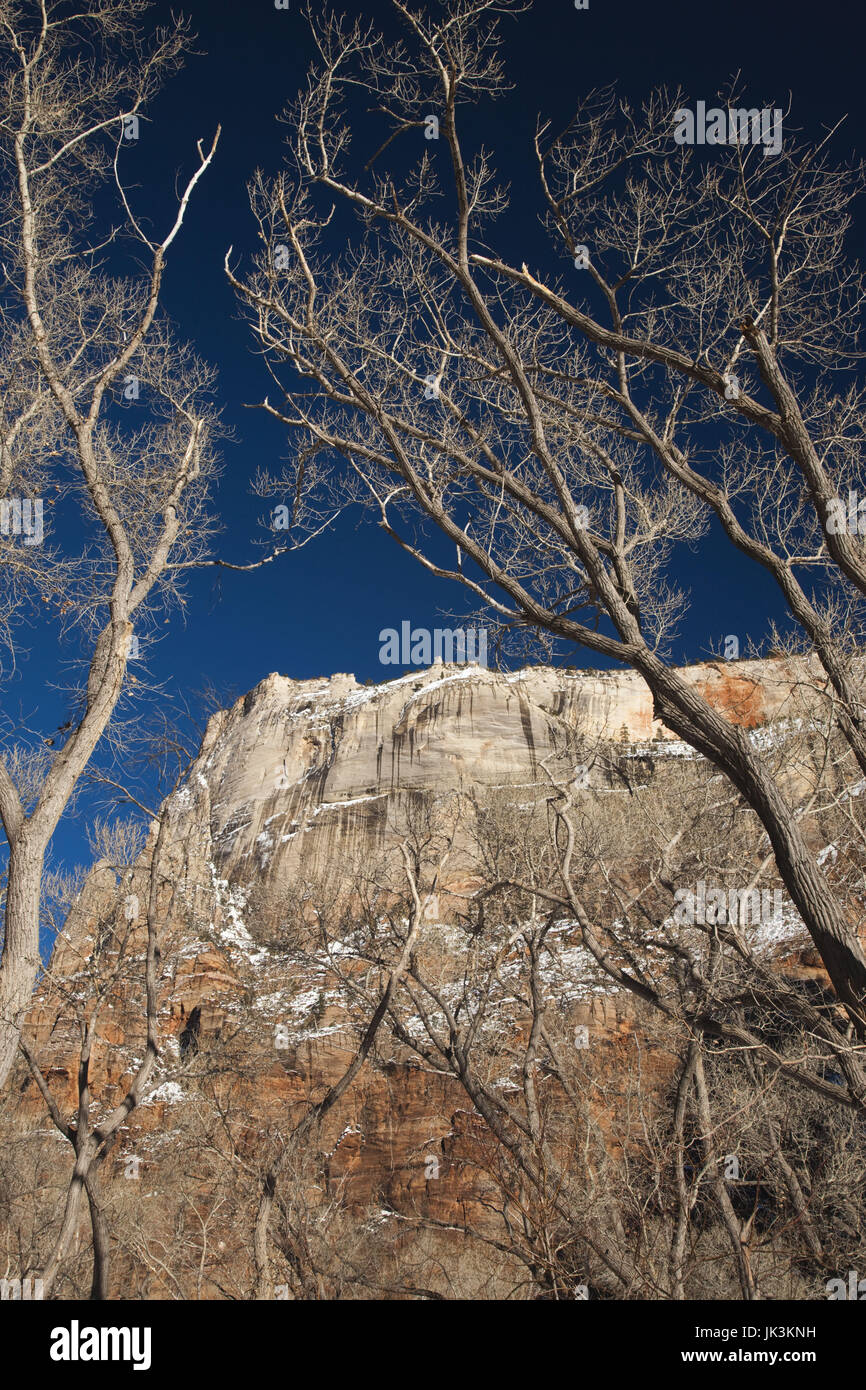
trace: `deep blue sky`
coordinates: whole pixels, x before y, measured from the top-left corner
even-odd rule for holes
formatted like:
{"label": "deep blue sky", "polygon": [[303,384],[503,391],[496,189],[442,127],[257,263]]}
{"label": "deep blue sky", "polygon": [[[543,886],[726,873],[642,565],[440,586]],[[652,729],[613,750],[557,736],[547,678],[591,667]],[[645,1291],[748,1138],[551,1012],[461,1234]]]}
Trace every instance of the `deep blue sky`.
{"label": "deep blue sky", "polygon": [[[165,302],[178,324],[220,368],[226,415],[238,438],[227,445],[219,508],[229,523],[222,544],[225,559],[244,560],[263,513],[263,503],[247,494],[247,479],[257,466],[277,463],[288,445],[275,424],[242,405],[258,400],[269,388],[221,271],[228,244],[240,253],[252,246],[251,224],[244,183],[257,163],[268,173],[279,165],[284,131],[273,118],[303,78],[310,49],[299,4],[280,12],[267,0],[237,6],[229,0],[188,0],[183,10],[190,15],[206,56],[194,59],[160,99],[135,155],[150,159],[147,141],[158,145],[153,158],[169,171],[188,156],[193,141],[221,122],[224,132],[215,165],[199,187],[180,243],[169,264]],[[509,173],[530,143],[538,110],[564,121],[581,91],[614,80],[630,98],[639,98],[658,82],[681,83],[695,98],[711,96],[739,69],[754,99],[784,103],[789,88],[794,96],[794,124],[826,124],[849,112],[845,145],[863,150],[864,94],[861,47],[850,30],[851,9],[837,0],[820,7],[743,1],[703,6],[688,0],[592,0],[589,12],[576,12],[570,0],[538,0],[529,14],[503,24],[515,93],[495,109],[501,166]],[[351,670],[361,679],[392,674],[378,664],[378,631],[404,618],[433,627],[438,609],[465,606],[465,595],[426,574],[373,526],[345,523],[338,532],[255,574],[222,572],[218,587],[211,572],[194,583],[188,629],[170,631],[155,660],[155,670],[189,684],[202,672],[245,690],[273,669],[297,677]],[[682,657],[695,660],[724,634],[757,632],[773,590],[754,567],[739,563],[726,542],[703,544],[685,576],[695,595],[693,611],[683,630]],[[542,246],[535,198],[528,198],[523,231],[513,217],[508,225],[515,242]],[[373,0],[357,10],[391,19],[386,0]],[[584,652],[577,663],[602,664]]]}
{"label": "deep blue sky", "polygon": [[[251,339],[223,276],[223,258],[230,243],[241,258],[255,242],[244,184],[258,164],[268,173],[278,169],[284,132],[274,118],[302,81],[309,57],[309,40],[297,0],[288,11],[276,10],[271,0],[188,0],[179,7],[191,18],[201,52],[154,103],[137,147],[126,155],[127,172],[139,161],[143,189],[172,193],[177,172],[191,172],[196,138],[209,141],[217,122],[224,128],[217,158],[194,196],[181,237],[169,257],[164,301],[178,328],[219,369],[225,417],[237,437],[224,445],[225,470],[216,501],[226,529],[220,545],[224,559],[252,560],[265,504],[249,495],[249,478],[259,466],[277,466],[288,443],[274,423],[245,407],[268,391],[263,365],[251,352]],[[793,96],[792,124],[816,130],[849,113],[837,154],[865,149],[863,59],[850,0],[826,0],[822,5],[736,0],[702,6],[693,0],[591,0],[589,12],[576,12],[571,0],[538,0],[529,14],[504,22],[510,77],[517,87],[488,130],[504,175],[519,178],[539,110],[564,123],[582,92],[615,80],[627,97],[637,101],[658,83],[682,84],[693,99],[709,99],[739,70],[752,104],[786,104],[788,90]],[[407,618],[416,626],[435,627],[441,612],[465,607],[465,596],[427,575],[374,527],[346,521],[333,534],[251,575],[206,570],[191,585],[187,625],[166,627],[164,640],[147,654],[150,675],[186,693],[210,681],[228,693],[243,693],[274,669],[297,678],[350,670],[359,678],[385,679],[398,671],[378,665],[378,630]],[[692,588],[693,604],[676,656],[695,661],[729,633],[760,635],[774,592],[760,572],[735,558],[726,542],[710,538],[688,562],[682,578]],[[66,715],[63,701],[36,694],[43,680],[57,678],[57,648],[45,649],[34,632],[30,656],[10,694],[13,708],[21,700],[47,733]],[[519,199],[508,224],[507,254],[543,242],[533,198]],[[347,6],[393,24],[386,0]],[[157,195],[151,204],[157,230],[169,212]],[[151,18],[167,23],[173,6],[157,0]],[[574,664],[603,664],[591,654],[578,652]]]}

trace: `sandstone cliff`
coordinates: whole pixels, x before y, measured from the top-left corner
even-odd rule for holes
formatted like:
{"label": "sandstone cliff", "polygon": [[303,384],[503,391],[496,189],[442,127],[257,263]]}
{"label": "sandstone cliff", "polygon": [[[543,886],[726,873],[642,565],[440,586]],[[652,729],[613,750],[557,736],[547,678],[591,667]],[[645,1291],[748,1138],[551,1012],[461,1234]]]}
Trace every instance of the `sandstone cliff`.
{"label": "sandstone cliff", "polygon": [[[298,682],[274,673],[210,723],[199,758],[168,812],[183,822],[193,781],[206,788],[209,820],[206,828],[219,876],[244,883],[263,874],[283,881],[336,868],[342,874],[351,860],[368,854],[399,829],[414,798],[462,789],[512,788],[525,801],[550,792],[540,764],[568,752],[568,734],[578,736],[590,752],[600,741],[654,745],[659,755],[682,748],[653,713],[651,694],[634,672],[591,672],[536,668],[504,675],[476,667],[438,667],[366,688],[347,675]],[[734,721],[750,728],[794,714],[805,670],[782,660],[701,664],[685,669],[684,677]]]}
{"label": "sandstone cliff", "polygon": [[[274,673],[230,709],[214,715],[187,778],[162,809],[167,845],[157,888],[161,933],[160,1024],[164,1040],[157,1085],[126,1128],[112,1161],[116,1179],[131,1156],[142,1163],[149,1191],[170,1183],[192,1102],[184,1074],[191,1053],[219,1040],[236,1071],[219,1092],[241,1117],[233,1132],[244,1161],[339,1076],[356,1046],[362,1021],[333,982],[329,951],[276,949],[259,917],[259,905],[311,879],[338,885],[403,835],[416,807],[455,791],[497,791],[527,810],[552,794],[547,769],[572,772],[576,749],[586,751],[590,785],[611,784],[609,763],[595,765],[592,750],[613,745],[623,757],[655,766],[693,756],[653,715],[650,693],[636,674],[536,669],[502,675],[475,667],[439,667],[366,688],[347,675],[299,682]],[[330,1118],[321,1136],[327,1190],[356,1206],[417,1213],[446,1223],[468,1210],[479,1227],[487,1220],[477,1121],[455,1081],[420,1068],[401,1048],[390,1047],[366,1072]],[[76,1106],[76,1000],[84,1005],[98,975],[107,1001],[91,1067],[94,1105],[107,1106],[121,1099],[143,1044],[143,921],[157,822],[139,863],[119,877],[107,865],[95,868],[71,913],[26,1025],[53,1091],[71,1113]],[[592,1026],[595,1062],[621,1091],[627,1081],[635,1002],[598,985],[584,952],[571,947],[565,934],[555,986],[570,1026]],[[750,728],[801,713],[804,669],[782,661],[695,665],[684,675],[734,720]],[[426,909],[442,960],[460,951],[448,935],[449,906],[480,880],[466,845]],[[35,1171],[48,1175],[44,1111],[35,1086],[21,1067],[15,1078],[18,1121],[40,1148]],[[225,1239],[223,1270],[246,1268],[249,1254]],[[212,1271],[204,1291],[218,1297],[226,1288]],[[166,1291],[153,1270],[144,1292]],[[437,1182],[429,1181],[427,1158],[437,1157]],[[206,1179],[189,1178],[199,1196]],[[649,1067],[665,1069],[660,1053]]]}

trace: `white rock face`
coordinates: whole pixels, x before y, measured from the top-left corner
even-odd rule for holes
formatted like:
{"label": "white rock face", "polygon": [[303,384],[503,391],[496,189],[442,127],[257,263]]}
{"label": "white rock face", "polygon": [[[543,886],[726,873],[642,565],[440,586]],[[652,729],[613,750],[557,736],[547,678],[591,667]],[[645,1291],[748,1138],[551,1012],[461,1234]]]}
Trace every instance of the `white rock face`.
{"label": "white rock face", "polygon": [[[187,782],[167,808],[183,838],[208,804],[209,826],[200,825],[221,878],[247,883],[264,876],[284,882],[338,872],[393,841],[414,798],[461,789],[511,788],[522,805],[551,791],[540,761],[564,750],[569,737],[638,744],[651,741],[674,752],[673,735],[653,716],[652,697],[641,677],[631,671],[594,672],[535,667],[504,675],[481,668],[438,665],[371,688],[359,685],[351,675],[298,681],[273,673],[228,711],[214,715]],[[782,661],[707,663],[684,669],[684,677],[734,720],[751,727],[791,713],[792,691],[805,670]],[[186,810],[190,789],[201,791]]]}

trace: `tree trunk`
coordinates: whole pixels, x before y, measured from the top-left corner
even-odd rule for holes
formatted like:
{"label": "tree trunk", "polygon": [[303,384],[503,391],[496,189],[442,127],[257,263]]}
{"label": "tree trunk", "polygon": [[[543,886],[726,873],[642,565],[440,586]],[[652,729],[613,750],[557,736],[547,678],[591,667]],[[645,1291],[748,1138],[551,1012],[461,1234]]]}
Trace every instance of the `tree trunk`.
{"label": "tree trunk", "polygon": [[95,1173],[88,1172],[84,1180],[89,1205],[93,1243],[93,1266],[92,1283],[90,1296],[91,1300],[106,1300],[109,1295],[110,1245],[107,1222],[99,1201],[98,1185]]}
{"label": "tree trunk", "polygon": [[44,850],[27,844],[26,831],[10,847],[5,920],[5,943],[0,972],[0,1089],[5,1084],[16,1057],[22,1017],[31,1003],[33,989],[39,968],[39,912]]}
{"label": "tree trunk", "polygon": [[699,696],[687,688],[679,675],[654,658],[641,655],[634,663],[652,690],[656,711],[667,725],[716,765],[728,777],[763,824],[772,847],[778,871],[820,955],[839,998],[854,1023],[859,1036],[866,1036],[866,955],[853,925],[847,920],[830,884],[815,864],[795,818],[774,778],[751,748],[743,731],[730,725]]}

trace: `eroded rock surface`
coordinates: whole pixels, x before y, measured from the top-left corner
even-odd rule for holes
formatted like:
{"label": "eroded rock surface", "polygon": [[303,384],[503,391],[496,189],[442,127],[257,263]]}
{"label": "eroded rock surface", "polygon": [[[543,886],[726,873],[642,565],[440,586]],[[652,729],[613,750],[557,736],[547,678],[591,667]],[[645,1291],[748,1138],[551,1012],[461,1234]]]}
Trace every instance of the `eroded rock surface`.
{"label": "eroded rock surface", "polygon": [[[160,811],[165,833],[155,893],[161,933],[160,1022],[163,1044],[156,1089],[132,1117],[106,1170],[117,1178],[130,1156],[138,1157],[154,1191],[173,1165],[172,1140],[188,1097],[182,1075],[191,1048],[204,1053],[212,1040],[240,1037],[250,1074],[222,1083],[243,1111],[242,1142],[249,1159],[341,1075],[364,1026],[332,984],[327,953],[298,955],[268,945],[255,904],[310,877],[339,884],[401,837],[414,807],[452,792],[501,790],[527,808],[552,794],[546,767],[568,772],[578,751],[609,743],[648,763],[693,755],[654,716],[650,693],[638,675],[534,668],[503,675],[477,668],[436,667],[375,687],[360,686],[349,674],[309,681],[272,674],[230,709],[213,716],[189,776]],[[457,1082],[426,1070],[397,1046],[370,1066],[331,1116],[320,1136],[328,1186],[352,1203],[427,1214],[444,1223],[468,1213],[483,1224],[479,1123]],[[106,865],[95,868],[71,913],[26,1025],[50,1086],[70,1114],[76,1106],[77,1035],[73,1008],[93,991],[93,945],[111,940],[98,968],[104,975],[123,950],[123,964],[108,990],[91,1068],[94,1105],[103,1108],[121,1099],[144,1044],[143,992],[144,918],[159,822],[153,823],[145,852],[120,881]],[[683,675],[732,719],[749,729],[802,711],[804,668],[782,660],[694,665]],[[564,937],[561,977],[553,981],[570,1026],[590,1026],[600,1064],[613,1085],[626,1084],[636,1005],[632,999],[606,993]],[[448,938],[449,900],[480,881],[465,853],[457,856],[429,912],[445,957],[460,946]],[[22,1065],[13,1080],[22,1130],[35,1137],[47,1127],[42,1100]],[[224,1244],[224,1264],[249,1262],[249,1249]],[[437,1182],[426,1177],[431,1153],[442,1168]],[[217,1279],[205,1292],[225,1294]]]}

